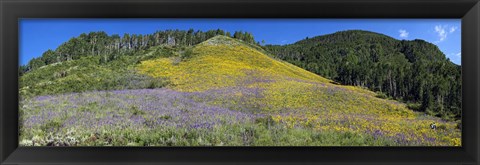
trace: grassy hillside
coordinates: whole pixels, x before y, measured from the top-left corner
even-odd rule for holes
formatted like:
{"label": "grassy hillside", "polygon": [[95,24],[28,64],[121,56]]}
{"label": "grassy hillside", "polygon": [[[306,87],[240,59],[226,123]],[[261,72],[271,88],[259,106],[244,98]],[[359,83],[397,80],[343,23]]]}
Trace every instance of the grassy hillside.
{"label": "grassy hillside", "polygon": [[210,89],[215,89],[224,87],[237,86],[237,84],[255,81],[255,78],[260,78],[266,81],[296,79],[308,81],[325,82],[330,81],[312,73],[285,62],[275,60],[267,56],[261,52],[247,45],[224,36],[217,36],[206,41],[194,47],[190,58],[181,59],[180,57],[160,58],[155,60],[143,61],[138,68],[140,72],[156,77],[169,78],[172,88],[181,91],[186,91],[190,92],[197,91],[204,91]]}
{"label": "grassy hillside", "polygon": [[[76,82],[70,84],[77,87],[85,83],[78,82],[96,77],[103,81],[124,75],[123,70],[152,82],[167,82],[152,89],[138,89],[146,86],[136,85],[130,90],[120,83],[114,88],[101,88],[97,86],[73,93],[56,94],[52,93],[36,93],[33,97],[24,99],[20,104],[21,120],[20,140],[22,145],[51,145],[56,146],[87,145],[116,146],[128,145],[139,146],[203,146],[207,145],[248,146],[391,146],[459,146],[461,133],[456,123],[448,122],[410,110],[406,105],[396,101],[377,98],[375,93],[365,89],[353,86],[335,85],[332,81],[290,64],[267,56],[261,49],[241,41],[222,36],[217,36],[192,47],[174,49],[170,51],[160,51],[160,47],[139,53],[144,55],[127,58],[122,65],[82,65],[83,71],[79,72],[70,71]],[[64,63],[54,66],[49,66],[26,74],[22,78],[25,83],[22,87],[27,93],[44,81],[46,88],[58,89],[58,83],[69,76],[55,79],[47,78],[56,71],[76,66]],[[434,121],[438,128],[434,130],[429,127]],[[77,63],[83,60],[94,60],[87,57],[71,63]],[[79,75],[91,76],[81,79]]]}
{"label": "grassy hillside", "polygon": [[155,46],[145,51],[138,51],[134,54],[130,56],[121,56],[107,63],[102,63],[102,56],[89,56],[81,57],[76,60],[66,61],[55,63],[41,67],[26,73],[19,78],[20,94],[23,97],[29,97],[41,95],[58,94],[76,92],[81,92],[95,90],[112,90],[133,89],[154,88],[161,87],[168,83],[164,80],[154,78],[137,73],[134,66],[141,61],[154,58],[175,56],[186,47]]}
{"label": "grassy hillside", "polygon": [[[284,123],[289,127],[308,127],[318,131],[336,130],[361,134],[368,132],[379,132],[395,139],[399,137],[408,138],[412,144],[428,143],[426,137],[434,138],[444,144],[458,144],[459,134],[450,132],[455,130],[455,124],[443,122],[437,119],[425,116],[407,109],[404,104],[394,101],[377,98],[375,93],[358,87],[335,85],[329,80],[287,63],[273,59],[258,51],[240,42],[224,37],[216,37],[194,47],[192,57],[179,62],[175,61],[175,57],[151,60],[142,62],[138,67],[140,72],[156,77],[165,78],[172,82],[169,87],[178,91],[193,92],[202,92],[214,90],[224,90],[232,87],[241,88],[232,96],[221,96],[207,101],[212,104],[229,105],[234,108],[239,104],[257,109],[253,112],[272,116],[273,121]],[[447,128],[445,132],[433,131],[428,127],[431,122],[441,123]],[[255,90],[259,92],[254,96],[248,97],[249,93],[243,91]]]}

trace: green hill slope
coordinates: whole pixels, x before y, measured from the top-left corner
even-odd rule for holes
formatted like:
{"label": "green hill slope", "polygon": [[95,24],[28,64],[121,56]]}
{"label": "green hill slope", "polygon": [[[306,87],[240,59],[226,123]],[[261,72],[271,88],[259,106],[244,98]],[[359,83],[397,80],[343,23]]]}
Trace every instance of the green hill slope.
{"label": "green hill slope", "polygon": [[[215,95],[220,95],[207,100],[202,100],[214,105],[222,105],[233,108],[244,107],[251,112],[270,116],[273,121],[285,124],[288,128],[305,127],[318,131],[332,131],[347,132],[364,135],[375,132],[382,132],[383,136],[395,139],[402,137],[409,145],[422,144],[432,144],[424,137],[434,137],[440,143],[458,145],[460,135],[454,124],[442,121],[432,117],[426,117],[420,113],[416,113],[397,101],[387,100],[377,98],[375,93],[358,87],[338,85],[333,84],[329,80],[282,61],[276,60],[245,44],[227,37],[217,36],[193,47],[191,57],[180,61],[174,57],[144,61],[137,67],[140,72],[152,76],[167,79],[172,83],[166,87],[185,92],[210,93],[214,91]],[[442,133],[433,131],[428,127],[431,122],[441,123],[446,129]],[[222,90],[231,91],[231,93],[223,94],[215,93]],[[253,95],[247,91],[258,91]]]}
{"label": "green hill slope", "polygon": [[[37,145],[95,145],[122,146],[126,145],[157,146],[227,145],[240,146],[377,146],[461,146],[461,132],[455,122],[449,122],[408,109],[406,105],[397,101],[378,98],[376,93],[360,87],[335,84],[330,80],[291,64],[271,57],[257,46],[224,36],[216,36],[191,47],[154,46],[146,50],[137,51],[134,55],[117,58],[102,64],[102,56],[82,57],[78,59],[44,66],[28,72],[20,77],[20,90],[22,98],[20,106],[20,140],[22,146]],[[438,129],[434,130],[429,127],[431,123],[437,123]]]}
{"label": "green hill slope", "polygon": [[156,46],[144,51],[137,51],[134,55],[128,56],[121,56],[106,63],[102,63],[103,56],[91,56],[79,57],[79,59],[54,63],[37,68],[26,73],[19,78],[19,89],[21,97],[28,97],[42,95],[58,94],[74,92],[80,92],[96,90],[113,90],[132,89],[155,88],[164,86],[167,82],[163,80],[154,78],[140,74],[135,71],[135,64],[140,61],[153,58],[173,56],[184,47]]}
{"label": "green hill slope", "polygon": [[253,78],[263,79],[264,81],[283,80],[295,78],[300,80],[320,82],[326,82],[330,81],[312,73],[285,62],[272,59],[256,49],[246,44],[224,36],[217,36],[208,40],[193,47],[191,57],[182,59],[178,57],[163,58],[147,61],[143,61],[139,66],[139,71],[155,77],[169,78],[172,88],[182,91],[202,91],[224,87],[236,86],[240,83],[256,81]]}
{"label": "green hill slope", "polygon": [[379,33],[357,30],[349,30],[305,39],[289,45],[269,45],[265,48],[281,59],[312,72],[346,85],[362,86],[386,94],[390,97],[412,103],[412,108],[451,120],[460,119],[461,111],[461,67],[449,61],[436,45],[421,40],[401,41]]}

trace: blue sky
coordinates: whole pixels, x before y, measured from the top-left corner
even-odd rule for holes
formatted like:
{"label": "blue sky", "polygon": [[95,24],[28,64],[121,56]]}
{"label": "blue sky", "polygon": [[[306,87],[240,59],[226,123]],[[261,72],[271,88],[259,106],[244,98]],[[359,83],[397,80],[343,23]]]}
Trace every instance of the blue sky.
{"label": "blue sky", "polygon": [[124,33],[137,34],[151,34],[158,30],[174,29],[187,30],[191,28],[204,31],[219,28],[229,32],[240,31],[247,31],[252,33],[257,41],[265,40],[267,44],[289,44],[305,38],[332,33],[338,31],[358,29],[382,33],[397,39],[413,40],[414,39],[422,39],[437,45],[444,54],[453,62],[457,64],[461,63],[461,19],[21,19],[19,23],[20,31],[20,65],[26,64],[30,60],[35,57],[41,56],[43,52],[49,49],[54,50],[62,43],[73,37],[77,37],[82,33],[87,33],[93,31],[104,31],[110,35],[115,34],[123,35]]}

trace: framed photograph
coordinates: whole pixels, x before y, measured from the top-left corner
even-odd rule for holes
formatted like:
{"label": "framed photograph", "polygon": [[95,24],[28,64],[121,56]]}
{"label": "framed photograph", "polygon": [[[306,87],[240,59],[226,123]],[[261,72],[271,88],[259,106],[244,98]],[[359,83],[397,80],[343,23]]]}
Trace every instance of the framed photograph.
{"label": "framed photograph", "polygon": [[480,8],[478,0],[372,1],[323,1],[319,0],[293,1],[268,0],[264,1],[233,0],[179,1],[108,1],[5,0],[0,3],[1,17],[0,164],[472,164],[479,164],[479,74]]}

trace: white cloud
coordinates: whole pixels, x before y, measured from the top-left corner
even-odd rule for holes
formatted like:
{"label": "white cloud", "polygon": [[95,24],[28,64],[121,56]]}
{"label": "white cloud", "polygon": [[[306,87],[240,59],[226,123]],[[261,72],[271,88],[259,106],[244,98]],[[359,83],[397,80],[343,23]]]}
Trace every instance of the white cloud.
{"label": "white cloud", "polygon": [[454,26],[452,27],[451,27],[449,32],[451,33],[455,32],[458,28],[459,27]]}
{"label": "white cloud", "polygon": [[454,55],[457,55],[455,56],[461,57],[461,52],[458,53]]}
{"label": "white cloud", "polygon": [[435,26],[435,31],[437,34],[439,38],[440,39],[436,42],[440,42],[443,41],[447,38],[446,27],[444,26],[439,25]]}
{"label": "white cloud", "polygon": [[448,34],[450,34],[456,31],[459,28],[456,26],[443,25],[439,25],[435,26],[435,31],[437,34],[439,38],[436,42],[436,43],[444,41],[446,39],[447,39]]}
{"label": "white cloud", "polygon": [[400,36],[399,34],[400,38],[407,38],[409,34],[406,30],[402,29],[399,30]]}

